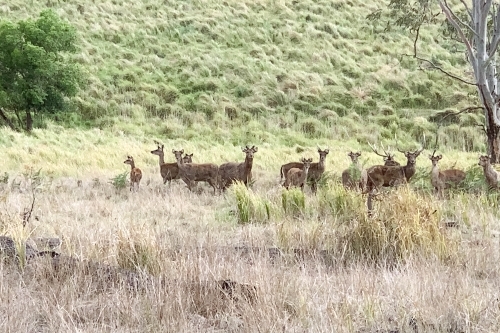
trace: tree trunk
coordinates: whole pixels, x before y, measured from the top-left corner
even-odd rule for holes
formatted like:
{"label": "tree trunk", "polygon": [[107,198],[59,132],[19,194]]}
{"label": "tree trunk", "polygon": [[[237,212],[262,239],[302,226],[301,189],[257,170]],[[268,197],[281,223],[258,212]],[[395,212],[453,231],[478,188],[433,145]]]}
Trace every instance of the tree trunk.
{"label": "tree trunk", "polygon": [[14,125],[10,119],[7,116],[3,108],[0,108],[0,116],[5,123],[13,130],[15,131],[16,129]]}
{"label": "tree trunk", "polygon": [[33,122],[32,115],[30,110],[27,110],[26,113],[26,130],[29,132],[31,132],[33,128]]}

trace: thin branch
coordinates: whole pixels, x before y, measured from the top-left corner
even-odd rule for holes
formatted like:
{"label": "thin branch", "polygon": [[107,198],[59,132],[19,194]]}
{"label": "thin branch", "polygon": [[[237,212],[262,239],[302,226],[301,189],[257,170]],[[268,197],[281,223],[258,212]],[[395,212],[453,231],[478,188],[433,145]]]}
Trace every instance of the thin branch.
{"label": "thin branch", "polygon": [[469,8],[467,4],[464,0],[460,0],[461,2],[464,6],[467,12],[468,13],[471,20],[472,21],[473,21],[473,17],[472,12]]}
{"label": "thin branch", "polygon": [[449,8],[443,1],[439,1],[439,4],[443,12],[447,18],[450,23],[454,26],[462,41],[465,45],[468,51],[470,60],[475,64],[477,63],[477,60],[475,56],[471,45],[458,23],[454,20],[452,16],[454,15]]}
{"label": "thin branch", "polygon": [[411,56],[417,59],[417,60],[425,62],[431,65],[431,68],[435,69],[452,78],[466,84],[471,85],[477,86],[477,83],[470,82],[463,79],[453,74],[446,71],[442,68],[436,65],[432,62],[430,60],[426,59],[413,55],[403,54],[406,56]]}
{"label": "thin branch", "polygon": [[451,9],[448,4],[446,0],[442,0],[452,16],[454,20],[462,25],[472,32],[472,33],[478,37],[480,37],[479,36],[475,30],[468,24],[462,21]]}
{"label": "thin branch", "polygon": [[487,65],[492,59],[493,56],[494,58],[497,49],[500,42],[500,7],[497,7],[496,10],[497,11],[496,15],[494,19],[494,28],[493,39],[490,45],[490,49],[488,51],[488,59],[486,62]]}
{"label": "thin branch", "polygon": [[417,56],[417,43],[419,36],[420,25],[419,24],[418,28],[414,29],[416,30],[416,34],[413,45],[414,55],[415,59]]}

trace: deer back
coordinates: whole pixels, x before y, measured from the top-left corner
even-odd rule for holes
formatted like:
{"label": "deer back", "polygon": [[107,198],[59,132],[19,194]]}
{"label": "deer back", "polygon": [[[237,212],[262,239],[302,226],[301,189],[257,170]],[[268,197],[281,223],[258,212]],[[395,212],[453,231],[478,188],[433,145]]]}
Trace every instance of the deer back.
{"label": "deer back", "polygon": [[209,179],[217,179],[219,167],[217,165],[209,163],[203,164],[193,164],[182,164],[179,166],[180,176],[182,178],[187,178],[194,181],[205,181]]}
{"label": "deer back", "polygon": [[164,180],[168,180],[179,179],[179,169],[177,163],[165,163],[161,165],[160,166],[160,171],[161,175]]}
{"label": "deer back", "polygon": [[301,170],[303,167],[303,163],[299,162],[291,162],[281,166],[280,172],[281,178],[286,178],[287,175],[289,170],[293,168],[296,168]]}

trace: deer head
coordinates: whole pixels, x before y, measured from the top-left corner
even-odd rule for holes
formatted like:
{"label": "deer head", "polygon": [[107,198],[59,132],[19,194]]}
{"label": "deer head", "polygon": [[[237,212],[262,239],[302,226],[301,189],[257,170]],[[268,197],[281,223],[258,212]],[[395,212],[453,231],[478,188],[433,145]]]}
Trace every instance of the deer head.
{"label": "deer head", "polygon": [[158,155],[160,156],[164,154],[163,148],[164,150],[164,144],[160,145],[159,142],[155,141],[155,142],[157,145],[157,149],[152,151],[151,150],[151,154]]}
{"label": "deer head", "polygon": [[173,149],[172,148],[172,153],[173,153],[177,161],[177,162],[181,163],[183,162],[182,157],[183,159],[182,155],[184,154],[184,150],[183,149],[178,151],[177,151]]}
{"label": "deer head", "polygon": [[302,162],[304,165],[304,170],[308,170],[309,169],[313,159],[311,158],[307,159],[303,158],[299,161]]}
{"label": "deer head", "polygon": [[323,163],[325,161],[326,157],[329,153],[329,149],[321,150],[318,146],[319,159],[319,163]]}
{"label": "deer head", "polygon": [[189,154],[185,154],[185,155],[182,159],[184,164],[185,163],[192,163],[192,159],[193,153]]}
{"label": "deer head", "polygon": [[248,147],[248,145],[244,148],[242,148],[242,150],[245,154],[246,152],[246,158],[251,159],[253,159],[254,154],[258,151],[258,147],[252,146],[253,147]]}
{"label": "deer head", "polygon": [[392,152],[388,149],[386,150],[382,144],[381,147],[382,151],[383,149],[383,154],[382,154],[378,151],[377,147],[369,143],[368,144],[374,153],[379,156],[383,157],[384,163],[387,166],[396,166],[401,165],[396,161],[394,159],[395,155],[391,153]]}
{"label": "deer head", "polygon": [[421,148],[421,149],[414,151],[406,151],[406,152],[399,149],[397,150],[400,152],[404,154],[407,159],[407,165],[410,166],[415,165],[416,161],[416,159],[420,154],[423,150],[425,148]]}
{"label": "deer head", "polygon": [[353,164],[357,164],[358,163],[358,159],[361,155],[361,152],[352,152],[352,151],[348,153],[348,155],[350,158]]}
{"label": "deer head", "polygon": [[478,165],[485,167],[491,163],[491,157],[488,155],[483,155],[479,157],[479,160]]}
{"label": "deer head", "polygon": [[133,157],[128,155],[126,160],[123,162],[126,164],[132,165],[134,164],[134,160]]}
{"label": "deer head", "polygon": [[432,164],[433,167],[438,165],[439,160],[443,159],[441,154],[436,156],[435,155],[435,149],[432,155],[429,155],[429,159],[431,160]]}

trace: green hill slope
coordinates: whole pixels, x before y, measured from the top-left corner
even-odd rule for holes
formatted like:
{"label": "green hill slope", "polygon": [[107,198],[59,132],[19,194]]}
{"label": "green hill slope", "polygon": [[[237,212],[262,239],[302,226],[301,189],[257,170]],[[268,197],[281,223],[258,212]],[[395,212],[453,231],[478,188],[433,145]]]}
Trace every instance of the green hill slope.
{"label": "green hill slope", "polygon": [[[384,1],[303,0],[299,1],[221,1],[211,0],[163,1],[59,1],[51,0],[26,6],[25,1],[14,0],[0,7],[0,15],[11,20],[37,16],[40,10],[50,7],[73,24],[81,36],[81,52],[74,60],[80,63],[89,74],[89,85],[74,101],[74,109],[79,118],[102,128],[114,127],[127,132],[140,132],[189,139],[215,134],[219,138],[243,142],[256,136],[264,141],[270,135],[284,138],[291,144],[298,133],[305,138],[354,139],[360,142],[383,140],[423,141],[433,137],[437,126],[428,119],[435,111],[460,108],[477,104],[474,91],[435,71],[421,70],[412,58],[401,56],[412,52],[413,40],[401,31],[383,33],[383,26],[366,20],[366,15],[384,5]],[[441,143],[452,148],[478,150],[484,147],[481,134],[474,125],[481,122],[481,115],[464,114],[442,130]],[[468,70],[463,53],[447,49],[445,43],[436,44],[437,28],[421,32],[420,50],[448,70],[461,74]],[[123,123],[124,119],[132,120],[133,126]]]}

